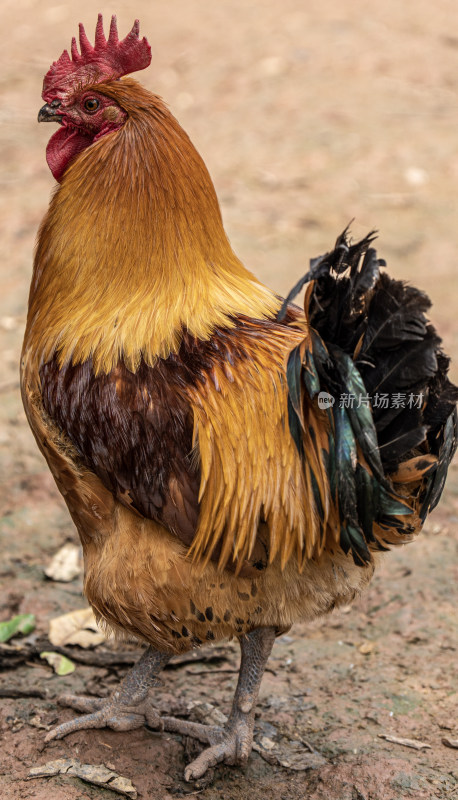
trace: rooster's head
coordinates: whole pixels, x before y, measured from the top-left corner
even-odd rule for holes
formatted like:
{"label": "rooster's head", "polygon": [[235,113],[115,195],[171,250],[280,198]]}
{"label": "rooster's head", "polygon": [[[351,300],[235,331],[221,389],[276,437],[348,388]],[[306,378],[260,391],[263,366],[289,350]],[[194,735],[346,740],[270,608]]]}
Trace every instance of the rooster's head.
{"label": "rooster's head", "polygon": [[80,53],[73,37],[70,56],[66,49],[57,61],[52,64],[44,79],[42,96],[45,102],[38,115],[38,122],[49,121],[58,122],[61,127],[51,138],[47,147],[47,162],[56,180],[60,181],[66,169],[79,153],[103,136],[120,128],[126,120],[127,113],[114,99],[103,92],[103,85],[118,80],[123,76],[148,67],[151,61],[151,49],[146,39],[139,39],[139,23],[137,19],[130,33],[120,42],[118,35],[116,17],[112,17],[108,39],[104,35],[102,14],[98,15],[94,47],[90,43],[81,23],[79,27]]}

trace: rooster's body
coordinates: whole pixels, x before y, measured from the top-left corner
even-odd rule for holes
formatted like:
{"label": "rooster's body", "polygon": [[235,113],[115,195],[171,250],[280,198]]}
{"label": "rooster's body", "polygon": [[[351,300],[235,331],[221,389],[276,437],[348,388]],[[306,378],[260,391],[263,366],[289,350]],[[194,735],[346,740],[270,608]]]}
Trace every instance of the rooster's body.
{"label": "rooster's body", "polygon": [[[22,361],[23,398],[29,422],[77,527],[84,549],[86,594],[97,615],[113,629],[137,637],[151,645],[136,671],[145,686],[174,653],[235,634],[242,642],[242,671],[228,728],[216,736],[188,730],[190,723],[164,718],[167,729],[193,733],[213,746],[186,775],[196,777],[215,761],[243,762],[250,752],[255,697],[275,633],[348,602],[371,580],[375,552],[412,539],[440,495],[455,441],[454,405],[457,392],[446,379],[448,363],[424,314],[429,304],[422,294],[382,275],[369,238],[351,247],[342,236],[334,252],[313,264],[304,313],[290,303],[280,312],[281,300],[246,271],[229,246],[210,176],[190,141],[161,100],[130,79],[115,79],[148,63],[147,46],[135,30],[120,44],[112,31],[107,44],[99,21],[95,50],[82,38],[82,55],[62,56],[45,78],[43,119],[57,118],[63,124],[48,146],[48,163],[61,184],[40,229]],[[103,724],[129,728],[118,694],[108,708],[73,699],[75,706],[95,713],[57,729],[56,735]],[[370,408],[366,396],[403,392],[405,406]],[[322,409],[316,399],[320,390],[338,401]],[[338,403],[343,392],[355,396],[355,405]],[[131,708],[134,694],[128,681],[123,688]]]}

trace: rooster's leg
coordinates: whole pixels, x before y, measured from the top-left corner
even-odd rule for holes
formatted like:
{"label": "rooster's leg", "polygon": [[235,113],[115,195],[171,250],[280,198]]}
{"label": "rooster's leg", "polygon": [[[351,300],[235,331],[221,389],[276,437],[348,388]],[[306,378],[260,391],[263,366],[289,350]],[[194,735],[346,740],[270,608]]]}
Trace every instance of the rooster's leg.
{"label": "rooster's leg", "polygon": [[154,709],[148,696],[149,687],[159,684],[155,677],[168,662],[171,656],[153,649],[149,647],[123,680],[111,697],[104,699],[65,695],[58,700],[62,704],[87,713],[80,717],[64,723],[47,734],[45,741],[62,738],[71,733],[79,730],[108,727],[114,730],[123,731],[138,728],[145,724],[157,729],[162,727],[160,716]]}
{"label": "rooster's leg", "polygon": [[169,717],[160,718],[165,730],[190,736],[210,745],[185,769],[185,779],[188,781],[200,779],[210,767],[222,762],[233,765],[244,765],[247,761],[252,749],[255,707],[262,678],[276,635],[274,628],[258,628],[241,639],[241,662],[238,682],[233,701],[231,713],[224,727],[209,726]]}

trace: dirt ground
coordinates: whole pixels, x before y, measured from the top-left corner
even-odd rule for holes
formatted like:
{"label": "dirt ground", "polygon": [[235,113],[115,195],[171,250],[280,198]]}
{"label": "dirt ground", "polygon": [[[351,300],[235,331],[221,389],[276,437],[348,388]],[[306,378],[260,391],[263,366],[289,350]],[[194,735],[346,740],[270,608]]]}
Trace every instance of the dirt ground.
{"label": "dirt ground", "polygon": [[[144,84],[165,97],[204,157],[216,184],[228,233],[238,254],[263,280],[284,293],[306,269],[309,258],[327,250],[352,217],[355,237],[375,228],[380,231],[379,248],[392,274],[416,282],[434,301],[432,315],[455,362],[454,379],[458,378],[457,200],[458,44],[455,0],[407,3],[389,0],[270,1],[140,0],[99,7],[107,17],[115,10],[123,33],[137,16],[153,47],[153,66],[140,77]],[[386,555],[369,590],[359,601],[312,626],[298,626],[277,642],[262,686],[256,735],[257,747],[246,769],[217,768],[206,786],[184,784],[182,770],[193,753],[181,738],[142,729],[124,735],[107,730],[79,733],[43,748],[45,728],[72,715],[55,704],[62,691],[109,693],[126,668],[78,664],[72,676],[58,677],[33,654],[0,673],[0,796],[6,800],[58,800],[119,799],[123,796],[65,775],[27,780],[30,768],[67,756],[92,765],[104,764],[131,780],[141,800],[200,794],[203,799],[376,800],[458,798],[457,752],[443,743],[457,738],[456,552],[458,511],[458,465],[451,472],[442,503],[415,544]],[[76,5],[54,0],[4,0],[1,91],[0,306],[0,454],[1,620],[18,613],[35,613],[38,627],[27,643],[47,636],[49,619],[84,605],[80,578],[65,584],[45,580],[43,569],[60,546],[77,535],[26,424],[19,397],[17,373],[35,234],[54,184],[43,155],[51,127],[36,125],[43,73],[69,42],[80,20],[93,30],[97,8],[86,0]],[[236,680],[237,647],[231,644],[206,651],[206,658],[165,670],[163,687],[157,691],[159,708],[183,708],[194,699],[227,711]],[[388,741],[381,734],[413,739],[429,746],[419,751]]]}

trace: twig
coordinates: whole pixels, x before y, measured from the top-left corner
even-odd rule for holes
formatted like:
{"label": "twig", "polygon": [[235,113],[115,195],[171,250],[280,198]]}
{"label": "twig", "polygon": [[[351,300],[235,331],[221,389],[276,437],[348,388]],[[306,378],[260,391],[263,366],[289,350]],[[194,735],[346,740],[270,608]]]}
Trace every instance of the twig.
{"label": "twig", "polygon": [[[13,668],[34,658],[39,658],[39,654],[44,650],[51,650],[79,663],[89,666],[101,667],[130,666],[138,661],[143,651],[138,649],[129,651],[85,650],[78,647],[62,646],[53,645],[46,637],[35,641],[12,646],[13,645],[0,644],[0,670]],[[217,663],[226,660],[232,655],[232,651],[225,648],[216,648],[212,650],[194,651],[176,657],[167,665],[165,669],[178,669],[183,666],[196,663]]]}
{"label": "twig", "polygon": [[458,739],[452,739],[448,737],[445,737],[441,739],[442,744],[450,748],[457,749],[458,749]]}
{"label": "twig", "polygon": [[11,698],[16,699],[23,698],[38,697],[36,698],[46,699],[47,695],[43,690],[37,689],[22,689],[18,687],[0,687],[0,698]]}
{"label": "twig", "polygon": [[11,646],[0,644],[0,669],[14,668],[23,663],[35,657],[39,659],[39,654],[44,650],[50,650],[66,656],[72,660],[86,665],[103,667],[129,665],[135,663],[140,656],[142,651],[119,652],[105,651],[100,652],[90,651],[85,651],[77,647],[62,647],[54,645],[47,639],[43,638],[35,641],[33,644],[29,642],[18,646]]}
{"label": "twig", "polygon": [[419,750],[426,749],[432,749],[430,744],[425,743],[417,740],[413,740],[405,738],[396,737],[391,735],[381,733],[383,734],[378,734],[379,738],[383,738],[389,742],[402,745],[408,747]]}

